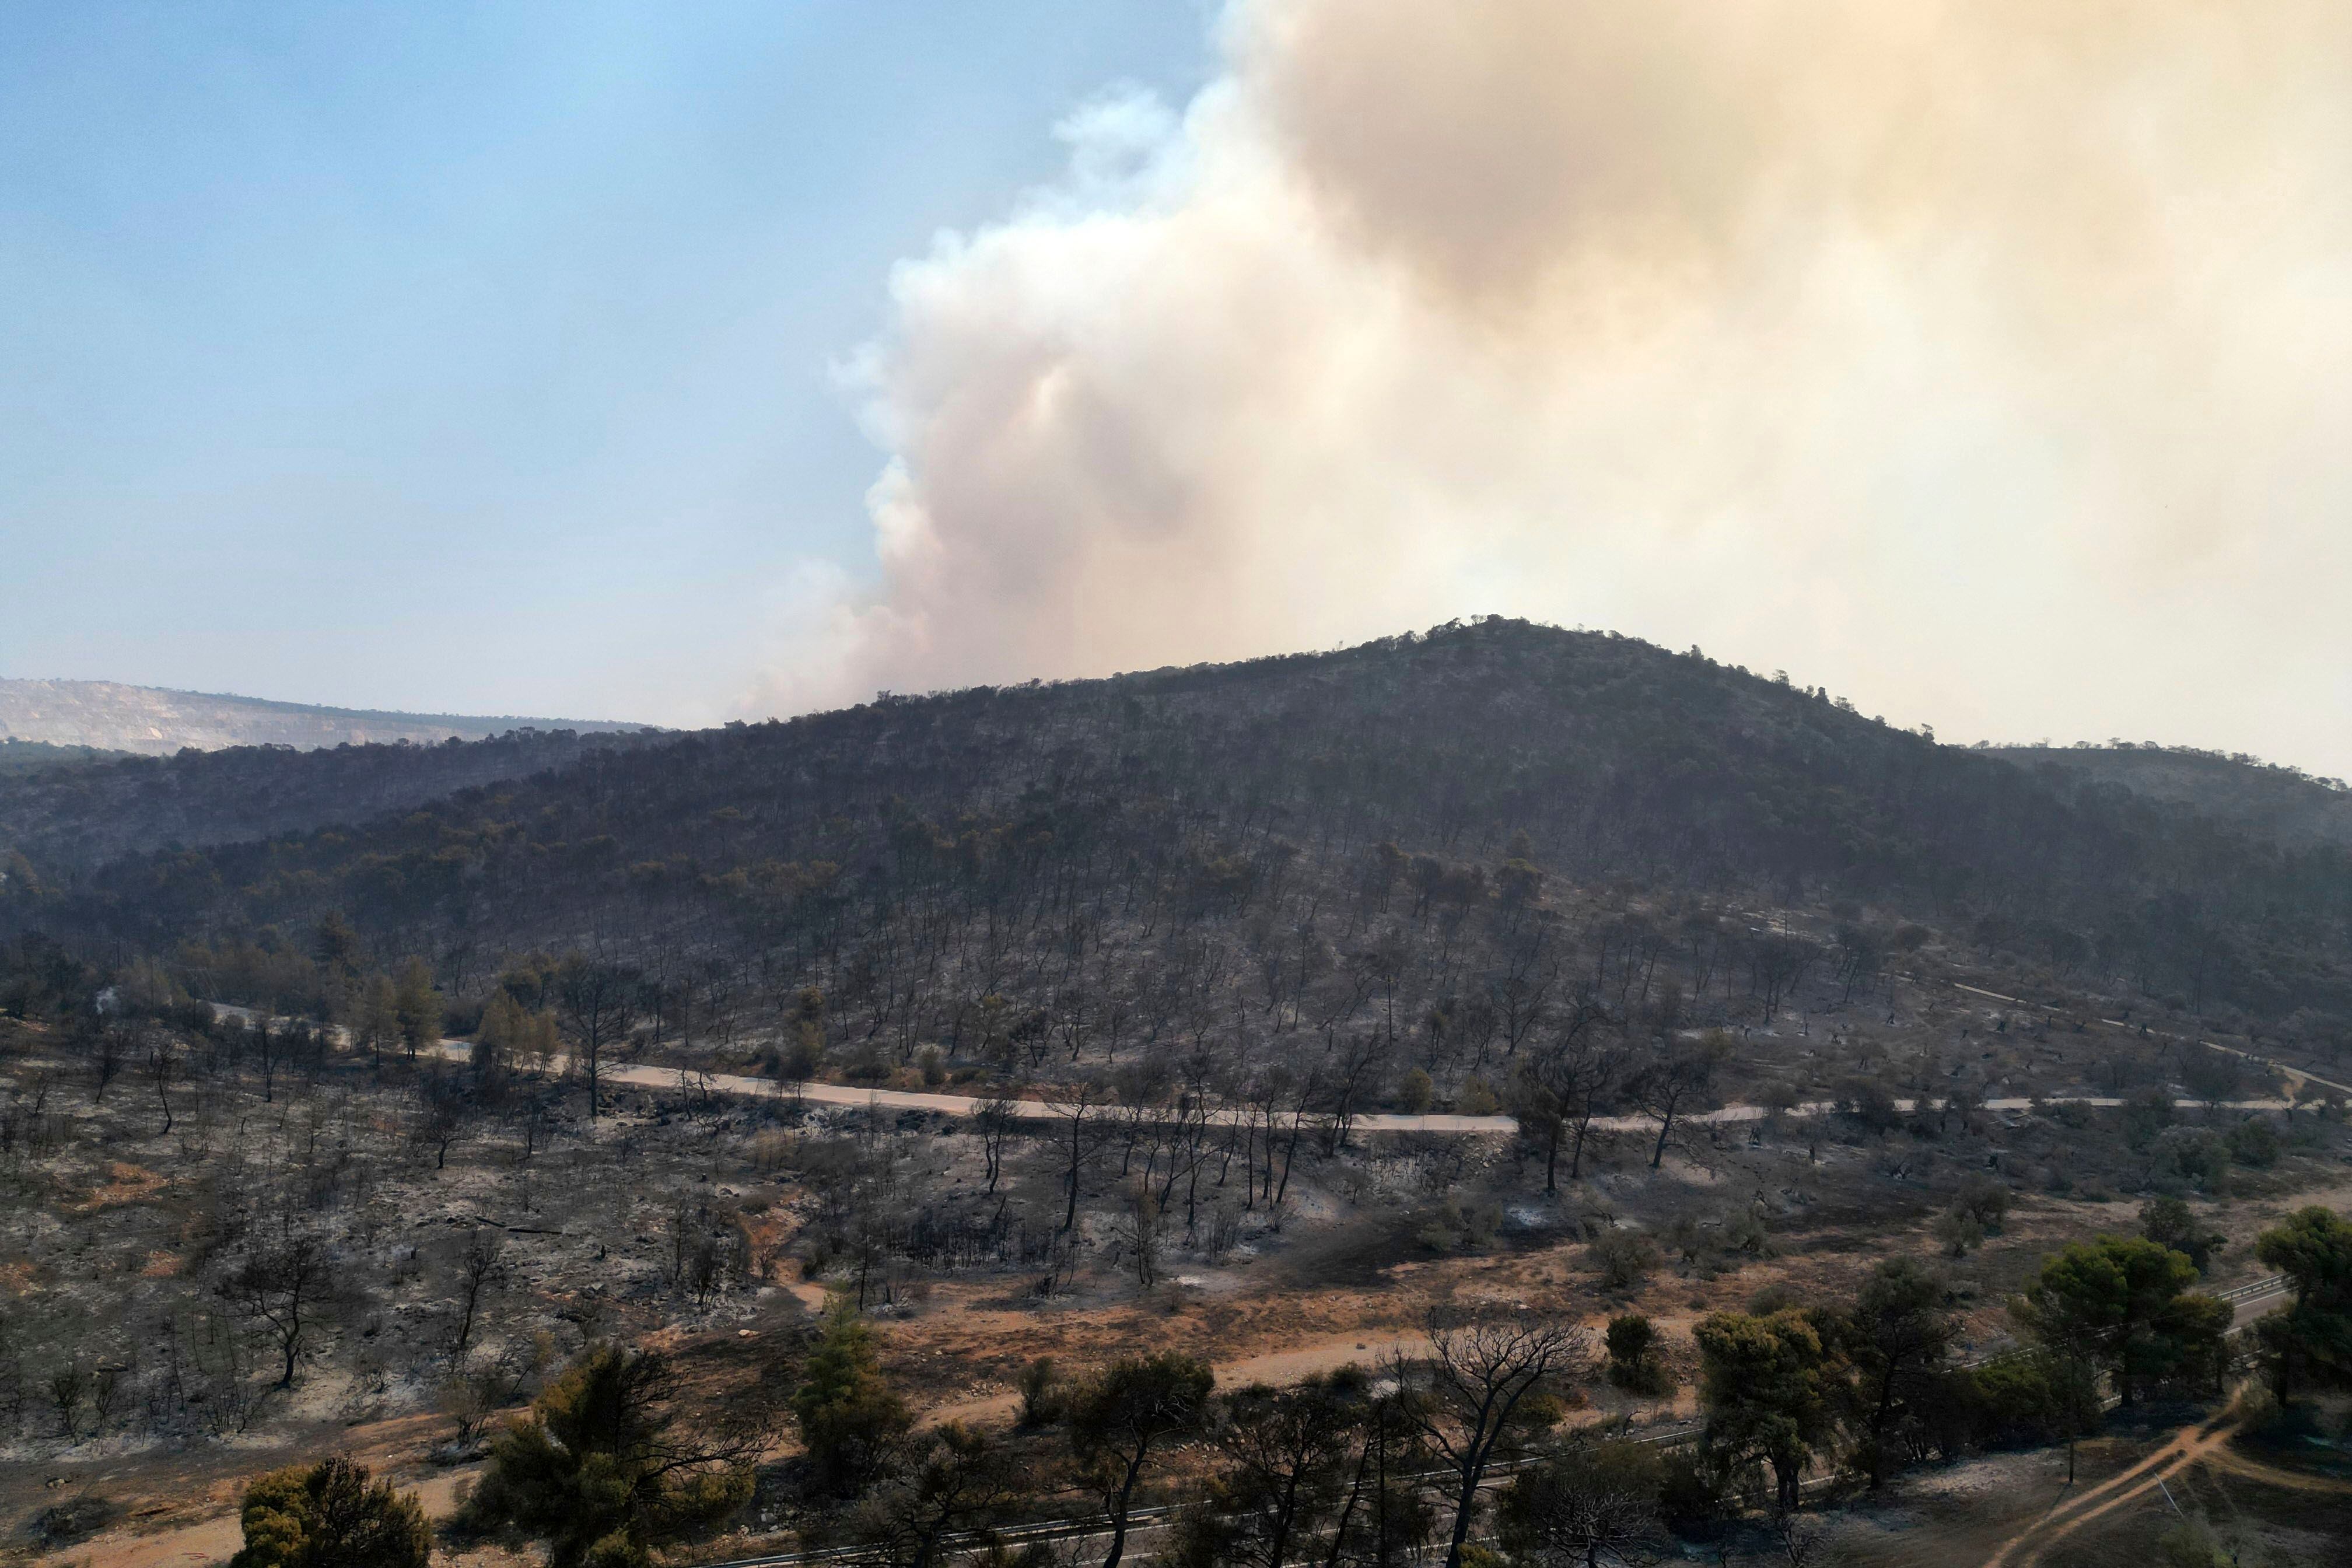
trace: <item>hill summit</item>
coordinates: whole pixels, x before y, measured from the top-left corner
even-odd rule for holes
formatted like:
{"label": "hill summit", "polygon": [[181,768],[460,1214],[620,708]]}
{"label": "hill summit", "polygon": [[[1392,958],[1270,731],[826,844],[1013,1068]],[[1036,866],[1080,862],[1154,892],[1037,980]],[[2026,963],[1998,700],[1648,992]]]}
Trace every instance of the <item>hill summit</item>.
{"label": "hill summit", "polygon": [[[1409,1017],[1464,1005],[1489,926],[1517,931],[1538,886],[1577,897],[1552,912],[1574,930],[1631,899],[1670,945],[1685,912],[1804,909],[1831,931],[1916,922],[1960,933],[1986,957],[2217,1019],[2234,1012],[2326,1037],[2352,1009],[2352,864],[2339,846],[2283,846],[2185,806],[1886,726],[1829,694],[1626,638],[1488,618],[1324,654],[904,698],[793,720],[495,759],[458,778],[468,746],[101,763],[79,783],[0,793],[0,851],[22,855],[26,896],[0,901],[0,923],[118,949],[173,953],[191,940],[266,942],[343,920],[383,953],[523,955],[595,944],[648,970],[727,972],[773,998],[813,985],[874,1037],[961,1039],[983,998],[1054,1019],[1064,997],[1155,994],[1219,949],[1211,996],[1263,960],[1273,986],[1353,973]],[[321,760],[359,766],[372,757],[405,764],[377,791],[310,776]],[[166,798],[168,827],[127,840],[118,826]],[[259,841],[245,801],[281,797]],[[252,757],[252,778],[215,773],[235,758]]]}

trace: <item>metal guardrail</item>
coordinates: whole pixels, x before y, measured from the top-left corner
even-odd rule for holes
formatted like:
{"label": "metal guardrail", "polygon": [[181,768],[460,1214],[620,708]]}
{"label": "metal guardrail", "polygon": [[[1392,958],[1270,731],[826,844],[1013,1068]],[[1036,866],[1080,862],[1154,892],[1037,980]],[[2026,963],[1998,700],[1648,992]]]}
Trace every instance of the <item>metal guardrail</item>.
{"label": "metal guardrail", "polygon": [[2270,1276],[2215,1293],[2220,1300],[2235,1304],[2241,1304],[2286,1291],[2290,1287],[2289,1278],[2282,1274]]}

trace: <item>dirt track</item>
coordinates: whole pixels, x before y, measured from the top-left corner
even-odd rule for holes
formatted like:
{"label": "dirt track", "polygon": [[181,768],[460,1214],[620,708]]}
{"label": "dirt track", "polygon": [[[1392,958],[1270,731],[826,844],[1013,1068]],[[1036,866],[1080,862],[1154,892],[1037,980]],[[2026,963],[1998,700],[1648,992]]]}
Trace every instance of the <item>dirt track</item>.
{"label": "dirt track", "polygon": [[2062,1500],[2032,1525],[2006,1543],[1987,1561],[1984,1568],[2030,1568],[2050,1547],[2089,1522],[2158,1489],[2159,1485],[2190,1465],[2222,1449],[2236,1431],[2235,1424],[2223,1419],[2184,1426],[2165,1441],[2154,1454],[2105,1480]]}
{"label": "dirt track", "polygon": [[[243,1538],[239,1517],[234,1512],[146,1535],[113,1531],[35,1560],[36,1568],[199,1568],[223,1564],[242,1547]],[[417,1495],[429,1517],[439,1520],[455,1511],[458,1486],[478,1473],[478,1467],[437,1472],[418,1480],[402,1482]],[[436,1562],[454,1563],[446,1553],[436,1552]]]}
{"label": "dirt track", "polygon": [[[923,1112],[961,1118],[973,1116],[995,1100],[925,1091],[869,1089],[812,1082],[786,1083],[770,1079],[642,1065],[607,1064],[598,1069],[599,1085],[863,1109]],[[1367,1113],[1357,1114],[1349,1124],[1358,1135],[1444,1133],[1466,1135],[1514,1135],[1519,1123],[1506,1115]],[[1759,1121],[1775,1113],[1770,1107],[1738,1104],[1676,1115],[1676,1126],[1727,1125]],[[1045,1100],[1003,1100],[1023,1120],[1062,1121],[1079,1109],[1074,1104]],[[1607,1132],[1655,1132],[1658,1123],[1647,1115],[1595,1117],[1591,1129]],[[1835,1112],[1834,1101],[1807,1101],[1779,1112],[1792,1118],[1822,1118]],[[2268,1098],[2223,1102],[2229,1110],[2291,1110],[2294,1101]],[[2039,1103],[2031,1098],[2000,1098],[1981,1102],[1987,1111],[2027,1110]],[[1255,1111],[1227,1109],[1208,1112],[1211,1125],[1243,1126]],[[582,1072],[573,1058],[559,1055],[549,1059],[549,1075],[568,1078]],[[2067,1102],[2113,1110],[2126,1102],[2115,1097],[2071,1097]],[[470,1048],[465,1041],[444,1041],[444,1054],[463,1060]],[[1916,1100],[1900,1097],[1892,1102],[1899,1112],[1918,1109]],[[2176,1102],[2183,1109],[2200,1107],[2205,1102],[2185,1099]],[[1095,1106],[1097,1114],[1117,1114],[1118,1106]]]}

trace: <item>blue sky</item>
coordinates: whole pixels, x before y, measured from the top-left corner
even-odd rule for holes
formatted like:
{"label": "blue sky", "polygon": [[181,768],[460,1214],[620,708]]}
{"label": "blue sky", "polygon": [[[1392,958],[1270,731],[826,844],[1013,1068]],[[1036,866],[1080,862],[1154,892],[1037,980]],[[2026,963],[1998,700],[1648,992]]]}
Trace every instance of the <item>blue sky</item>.
{"label": "blue sky", "polygon": [[1052,127],[1075,106],[1120,82],[1181,103],[1208,69],[1207,12],[1197,0],[919,5],[890,0],[759,4],[279,5],[27,4],[0,13],[0,675],[87,677],[366,706],[705,721],[729,712],[794,611],[792,581],[813,560],[859,578],[873,560],[862,495],[881,465],[833,367],[884,325],[891,263],[996,215],[1066,163]]}

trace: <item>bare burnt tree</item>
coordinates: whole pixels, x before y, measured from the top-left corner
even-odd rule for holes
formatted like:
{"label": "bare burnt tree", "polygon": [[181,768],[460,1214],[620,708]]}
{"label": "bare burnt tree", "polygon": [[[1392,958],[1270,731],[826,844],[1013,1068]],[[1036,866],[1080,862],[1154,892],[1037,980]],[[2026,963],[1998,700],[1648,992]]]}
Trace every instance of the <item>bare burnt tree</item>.
{"label": "bare burnt tree", "polygon": [[1621,1440],[1575,1443],[1516,1477],[1502,1500],[1500,1537],[1516,1560],[1536,1568],[1601,1568],[1605,1562],[1631,1565],[1661,1561],[1665,1542],[1659,1514],[1659,1488],[1655,1455],[1637,1442]]}
{"label": "bare burnt tree", "polygon": [[264,1103],[274,1103],[276,1083],[289,1041],[288,1035],[273,1028],[271,1020],[265,1012],[257,1012],[252,1018],[249,1030],[249,1058],[257,1070]]}
{"label": "bare burnt tree", "polygon": [[92,1082],[91,1102],[93,1106],[102,1104],[106,1090],[124,1068],[129,1053],[126,1033],[118,1026],[101,1021],[95,1023],[85,1034],[82,1041],[86,1062]]}
{"label": "bare burnt tree", "polygon": [[1327,1157],[1348,1146],[1356,1116],[1363,1100],[1386,1070],[1390,1056],[1388,1041],[1376,1034],[1364,1033],[1326,1047],[1326,1068],[1318,1086],[1326,1099],[1326,1121],[1321,1142]]}
{"label": "bare burnt tree", "polygon": [[1785,999],[1793,993],[1820,956],[1820,948],[1805,939],[1786,934],[1768,933],[1750,942],[1748,953],[1751,992],[1763,1005],[1765,1023],[1769,1024],[1776,1016]]}
{"label": "bare burnt tree", "polygon": [[501,1235],[488,1226],[477,1225],[456,1259],[453,1280],[455,1301],[450,1360],[453,1367],[463,1369],[466,1354],[489,1299],[505,1276],[504,1248]]}
{"label": "bare burnt tree", "polygon": [[1884,943],[1877,933],[1860,926],[1847,925],[1840,927],[1835,940],[1833,977],[1841,987],[1840,1005],[1850,1004],[1857,988],[1867,993],[1879,972],[1884,957]]}
{"label": "bare burnt tree", "polygon": [[1450,1321],[1433,1312],[1428,1323],[1429,1356],[1418,1363],[1399,1356],[1391,1373],[1410,1396],[1399,1408],[1447,1472],[1454,1516],[1445,1562],[1448,1568],[1460,1568],[1486,1473],[1513,1437],[1513,1416],[1547,1378],[1579,1373],[1589,1355],[1590,1332],[1553,1319],[1525,1315]]}
{"label": "bare burnt tree", "polygon": [[989,1434],[958,1422],[950,1422],[909,1440],[909,1451],[852,1514],[849,1526],[864,1549],[859,1560],[885,1568],[929,1568],[964,1557],[956,1537],[984,1531],[1029,1493],[1030,1482],[1014,1456]]}
{"label": "bare burnt tree", "polygon": [[993,1196],[1004,1173],[1007,1145],[1017,1127],[1019,1111],[1016,1102],[1001,1095],[983,1101],[973,1115],[973,1128],[982,1143],[986,1174],[986,1194]]}
{"label": "bare burnt tree", "polygon": [[415,1134],[418,1142],[434,1151],[436,1170],[446,1169],[447,1154],[475,1113],[475,1090],[457,1071],[434,1065],[419,1074],[416,1080],[417,1113]]}
{"label": "bare burnt tree", "polygon": [[331,1263],[323,1246],[313,1237],[294,1231],[275,1241],[257,1245],[224,1281],[223,1292],[247,1318],[265,1327],[282,1361],[279,1388],[292,1387],[299,1356],[330,1296]]}
{"label": "bare burnt tree", "polygon": [[1728,1055],[1728,1045],[1712,1033],[1696,1041],[1669,1039],[1659,1041],[1647,1059],[1635,1069],[1631,1083],[1631,1097],[1660,1127],[1650,1163],[1654,1170],[1661,1165],[1677,1115],[1702,1104],[1712,1092],[1715,1079]]}
{"label": "bare burnt tree", "polygon": [[90,1383],[89,1371],[78,1362],[69,1362],[56,1369],[47,1379],[44,1389],[59,1421],[61,1431],[68,1443],[78,1444],[82,1440],[81,1412]]}
{"label": "bare burnt tree", "polygon": [[1558,981],[1558,961],[1549,950],[1549,931],[1539,923],[1526,934],[1515,936],[1507,947],[1505,967],[1487,982],[1487,995],[1505,1045],[1504,1058],[1509,1062],[1545,1019],[1550,994]]}
{"label": "bare burnt tree", "polygon": [[1206,1363],[1173,1352],[1116,1361],[1071,1397],[1068,1420],[1072,1444],[1088,1483],[1100,1499],[1114,1528],[1102,1568],[1117,1568],[1124,1554],[1133,1498],[1140,1477],[1150,1460],[1196,1433],[1208,1416],[1213,1374]]}
{"label": "bare burnt tree", "polygon": [[1062,1182],[1066,1201],[1061,1229],[1066,1235],[1076,1228],[1085,1176],[1115,1132],[1103,1115],[1105,1100],[1102,1091],[1090,1081],[1082,1081],[1068,1100],[1055,1108],[1066,1124],[1057,1140],[1062,1152]]}
{"label": "bare burnt tree", "polygon": [[158,1136],[169,1137],[173,1128],[174,1117],[169,1095],[171,1082],[179,1063],[174,1042],[167,1033],[156,1031],[148,1042],[144,1058],[144,1070],[157,1100],[162,1117]]}
{"label": "bare burnt tree", "polygon": [[640,987],[636,974],[626,967],[596,957],[574,953],[559,969],[554,989],[558,1024],[572,1047],[573,1058],[584,1075],[591,1119],[600,1116],[600,1075],[605,1053],[626,1038],[635,1021]]}
{"label": "bare burnt tree", "polygon": [[1511,1104],[1523,1133],[1538,1141],[1544,1152],[1547,1193],[1558,1191],[1557,1163],[1565,1144],[1570,1161],[1570,1180],[1581,1177],[1581,1162],[1593,1121],[1609,1111],[1625,1081],[1630,1056],[1621,1038],[1602,1032],[1605,1016],[1580,1009],[1562,1034],[1525,1060],[1515,1080]]}

